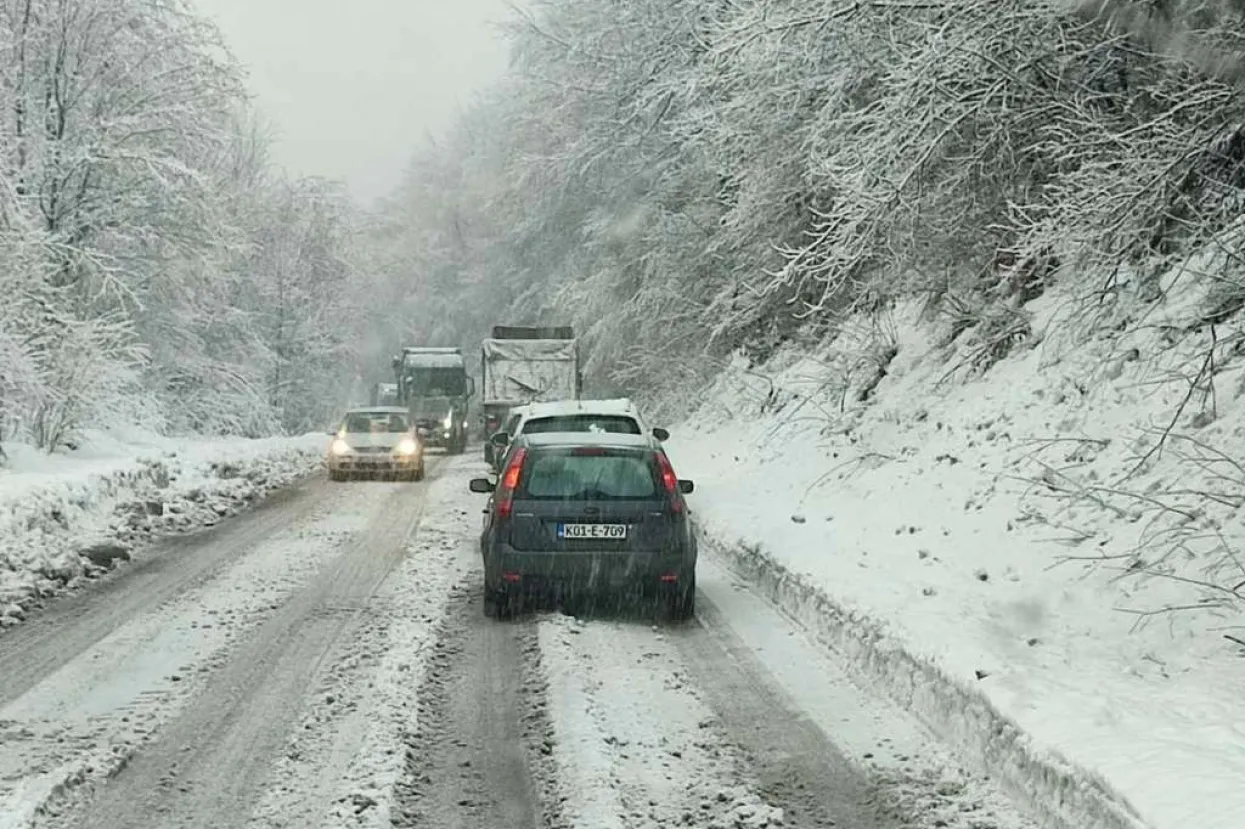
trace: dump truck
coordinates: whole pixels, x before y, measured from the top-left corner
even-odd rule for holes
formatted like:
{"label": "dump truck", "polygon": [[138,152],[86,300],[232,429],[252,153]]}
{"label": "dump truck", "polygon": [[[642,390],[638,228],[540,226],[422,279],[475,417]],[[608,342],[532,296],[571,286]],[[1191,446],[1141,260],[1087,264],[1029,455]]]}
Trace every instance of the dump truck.
{"label": "dump truck", "polygon": [[529,327],[493,326],[492,336],[482,342],[481,370],[483,434],[486,461],[492,463],[490,438],[500,427],[511,408],[535,402],[576,399],[580,397],[582,386],[578,346],[572,327]]}
{"label": "dump truck", "polygon": [[425,445],[445,448],[449,453],[458,454],[464,452],[468,439],[468,404],[475,391],[474,379],[468,375],[461,348],[415,346],[404,348],[401,354],[393,356],[393,364],[397,386],[398,405],[408,408],[410,419],[423,438]]}

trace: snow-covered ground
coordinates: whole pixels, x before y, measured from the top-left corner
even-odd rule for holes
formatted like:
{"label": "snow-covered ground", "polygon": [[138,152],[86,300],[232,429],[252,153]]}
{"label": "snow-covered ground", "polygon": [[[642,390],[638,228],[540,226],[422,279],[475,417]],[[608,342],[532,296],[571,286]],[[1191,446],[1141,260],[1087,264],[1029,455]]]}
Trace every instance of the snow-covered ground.
{"label": "snow-covered ground", "polygon": [[601,829],[636,829],[678,825],[765,827],[783,825],[783,811],[765,802],[746,775],[743,762],[715,730],[715,715],[697,694],[677,649],[659,633],[630,623],[587,623],[567,617],[552,617],[539,624],[538,635],[553,728],[552,753],[564,797],[562,818],[571,825]]}
{"label": "snow-covered ground", "polygon": [[468,462],[457,457],[448,461],[449,471],[430,482],[418,525],[407,547],[406,556],[364,608],[361,631],[333,655],[323,681],[308,695],[299,728],[291,735],[287,749],[271,770],[273,783],[257,807],[250,825],[257,829],[327,826],[377,829],[394,825],[396,790],[407,761],[404,739],[421,726],[418,710],[420,684],[429,669],[428,661],[451,590],[458,589],[473,559],[461,468]]}
{"label": "snow-covered ground", "polygon": [[322,461],[326,437],[317,434],[256,440],[226,439],[172,439],[140,434],[119,438],[96,432],[75,451],[49,455],[20,444],[5,444],[7,462],[0,469],[0,626],[20,622],[30,605],[88,577],[106,572],[148,538],[209,526],[315,469]]}
{"label": "snow-covered ground", "polygon": [[845,665],[709,557],[700,568],[700,609],[695,622],[655,625],[651,613],[596,613],[575,619],[545,611],[507,623],[483,616],[478,533],[482,498],[467,491],[467,479],[485,470],[478,456],[437,457],[424,483],[301,486],[216,530],[149,548],[99,588],[67,597],[0,636],[0,828],[11,829],[101,829],[158,819],[162,825],[281,829],[298,826],[700,826],[706,829],[810,825],[1033,829],[986,775],[967,771],[918,721],[848,679]]}
{"label": "snow-covered ground", "polygon": [[[64,664],[10,702],[0,697],[0,748],[0,827],[24,827],[56,795],[95,785],[119,771],[202,691],[207,678],[222,665],[247,631],[258,627],[340,553],[343,547],[375,520],[386,504],[372,493],[346,488],[332,491],[304,520],[260,542],[209,580],[165,602],[154,601],[82,653],[64,653]],[[36,648],[26,644],[8,664],[15,670],[25,670],[25,659],[37,658]],[[0,647],[10,643],[0,633]]]}
{"label": "snow-covered ground", "polygon": [[[1034,303],[1036,338],[978,378],[947,377],[970,346],[937,341],[946,331],[922,322],[912,307],[845,335],[820,354],[783,353],[761,368],[731,367],[689,423],[676,430],[668,449],[681,476],[697,480],[696,508],[709,548],[763,582],[769,595],[853,660],[863,678],[877,681],[963,751],[1033,800],[1063,800],[1062,817],[1083,828],[1150,824],[1158,829],[1236,829],[1245,813],[1245,661],[1242,604],[1229,594],[1245,579],[1236,551],[1245,535],[1237,510],[1245,476],[1230,454],[1245,431],[1240,359],[1221,350],[1208,362],[1209,330],[1173,344],[1169,334],[1190,322],[1198,292],[1167,286],[1182,302],[1162,308],[1130,333],[1072,340],[1066,297],[1048,296]],[[1211,362],[1215,396],[1194,393],[1160,452],[1156,435],[1171,423],[1200,367]],[[866,404],[855,393],[873,377],[879,336],[899,349]],[[840,379],[852,367],[856,373],[845,390]]]}

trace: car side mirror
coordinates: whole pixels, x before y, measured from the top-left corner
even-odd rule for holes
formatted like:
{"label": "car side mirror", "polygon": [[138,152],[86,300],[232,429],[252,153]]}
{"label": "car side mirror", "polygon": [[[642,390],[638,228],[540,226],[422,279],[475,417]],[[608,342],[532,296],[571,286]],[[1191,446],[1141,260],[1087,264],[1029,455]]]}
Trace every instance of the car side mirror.
{"label": "car side mirror", "polygon": [[659,441],[665,442],[671,435],[667,429],[660,427],[656,427],[652,429],[652,435]]}
{"label": "car side mirror", "polygon": [[509,433],[502,431],[497,431],[490,438],[490,442],[494,447],[503,448],[509,443]]}
{"label": "car side mirror", "polygon": [[686,479],[682,479],[678,481],[678,488],[681,493],[686,494],[691,494],[695,488],[694,481]]}
{"label": "car side mirror", "polygon": [[470,480],[469,485],[470,490],[474,493],[479,493],[483,494],[492,492],[496,489],[494,483],[487,478],[475,478]]}

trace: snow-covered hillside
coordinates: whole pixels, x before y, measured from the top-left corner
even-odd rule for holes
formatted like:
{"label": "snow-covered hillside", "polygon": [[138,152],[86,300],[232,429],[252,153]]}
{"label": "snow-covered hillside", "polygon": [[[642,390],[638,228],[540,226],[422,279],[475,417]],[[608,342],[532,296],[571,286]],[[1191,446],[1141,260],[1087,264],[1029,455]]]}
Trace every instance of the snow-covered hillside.
{"label": "snow-covered hillside", "polygon": [[[924,321],[913,304],[863,320],[818,353],[782,352],[768,365],[748,369],[741,359],[723,375],[690,422],[675,432],[670,451],[681,474],[698,480],[697,508],[712,546],[765,584],[770,596],[854,659],[859,669],[1002,778],[1048,803],[1062,801],[1070,816],[1113,802],[1124,825],[1132,811],[1158,829],[1231,829],[1240,825],[1245,774],[1245,626],[1239,504],[1245,496],[1245,472],[1231,453],[1245,433],[1242,364],[1222,331],[1194,330],[1205,292],[1172,276],[1165,287],[1176,300],[1152,307],[1123,334],[1104,326],[1087,338],[1066,292],[1032,302],[1034,337],[981,376],[952,372],[974,349],[972,332],[949,343],[947,326]],[[893,354],[880,377],[877,353]]]}

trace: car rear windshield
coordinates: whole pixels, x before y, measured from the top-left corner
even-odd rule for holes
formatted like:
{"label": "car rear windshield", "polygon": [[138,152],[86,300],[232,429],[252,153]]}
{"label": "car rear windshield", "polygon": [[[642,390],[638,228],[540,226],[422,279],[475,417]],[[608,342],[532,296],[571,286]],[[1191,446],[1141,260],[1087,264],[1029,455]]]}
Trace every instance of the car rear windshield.
{"label": "car rear windshield", "polygon": [[346,433],[391,433],[404,432],[409,429],[407,418],[401,414],[380,412],[382,413],[356,413],[348,415],[346,419],[345,427]]}
{"label": "car rear windshield", "polygon": [[523,433],[528,434],[559,432],[587,432],[633,434],[637,435],[641,433],[640,427],[634,418],[624,415],[571,414],[533,418],[525,422],[522,428]]}
{"label": "car rear windshield", "polygon": [[538,449],[529,455],[524,465],[519,494],[521,498],[536,500],[634,500],[655,498],[659,493],[653,462],[650,453],[640,451],[596,448],[559,448]]}

